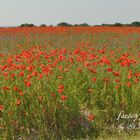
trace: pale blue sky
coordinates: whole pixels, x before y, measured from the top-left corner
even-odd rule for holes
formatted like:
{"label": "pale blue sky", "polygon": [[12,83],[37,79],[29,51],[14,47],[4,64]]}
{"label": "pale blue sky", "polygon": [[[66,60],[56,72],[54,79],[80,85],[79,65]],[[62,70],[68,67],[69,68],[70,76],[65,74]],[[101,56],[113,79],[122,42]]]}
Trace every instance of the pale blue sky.
{"label": "pale blue sky", "polygon": [[73,24],[77,24],[86,22],[86,23],[94,25],[94,24],[111,23],[119,22],[124,23],[130,23],[134,21],[140,21],[140,0],[0,0],[0,26],[10,26],[19,25],[22,23],[32,23],[36,25],[39,25],[43,23],[47,25],[51,24],[55,25],[60,22],[63,21]]}

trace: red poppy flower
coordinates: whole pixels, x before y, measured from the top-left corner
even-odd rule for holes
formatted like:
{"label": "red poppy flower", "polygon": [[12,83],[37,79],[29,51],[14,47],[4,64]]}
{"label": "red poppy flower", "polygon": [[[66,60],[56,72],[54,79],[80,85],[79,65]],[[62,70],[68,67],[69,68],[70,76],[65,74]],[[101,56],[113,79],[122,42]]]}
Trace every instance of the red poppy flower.
{"label": "red poppy flower", "polygon": [[3,111],[4,110],[4,106],[2,105],[0,105],[0,111]]}
{"label": "red poppy flower", "polygon": [[77,72],[81,72],[82,70],[82,68],[77,68]]}
{"label": "red poppy flower", "polygon": [[21,91],[19,92],[20,96],[23,96],[24,93]]}
{"label": "red poppy flower", "polygon": [[89,121],[93,121],[94,119],[94,115],[90,114],[87,116],[87,118]]}
{"label": "red poppy flower", "polygon": [[91,79],[93,80],[91,81],[96,82],[97,79],[95,77]]}
{"label": "red poppy flower", "polygon": [[13,89],[14,90],[18,92],[21,90],[16,86],[14,86]]}
{"label": "red poppy flower", "polygon": [[115,76],[119,76],[121,74],[118,72],[113,72],[114,77]]}
{"label": "red poppy flower", "polygon": [[4,86],[3,88],[4,90],[8,90],[11,89],[7,86]]}
{"label": "red poppy flower", "polygon": [[131,82],[128,82],[127,85],[129,87],[131,87]]}
{"label": "red poppy flower", "polygon": [[20,99],[17,99],[16,104],[18,107],[21,103]]}
{"label": "red poppy flower", "polygon": [[27,81],[24,81],[24,82],[26,86],[26,87],[30,87],[31,86],[31,82]]}
{"label": "red poppy flower", "polygon": [[52,92],[51,96],[54,97],[57,95],[53,93]]}
{"label": "red poppy flower", "polygon": [[64,95],[62,95],[60,96],[61,100],[66,100],[68,97]]}
{"label": "red poppy flower", "polygon": [[58,89],[58,92],[61,93],[65,90],[62,89]]}
{"label": "red poppy flower", "polygon": [[63,86],[62,84],[58,86],[59,89],[63,89],[64,88],[64,84]]}
{"label": "red poppy flower", "polygon": [[109,72],[113,72],[113,69],[111,68],[107,68],[108,73]]}
{"label": "red poppy flower", "polygon": [[22,70],[19,74],[20,77],[23,77],[24,76],[24,72]]}

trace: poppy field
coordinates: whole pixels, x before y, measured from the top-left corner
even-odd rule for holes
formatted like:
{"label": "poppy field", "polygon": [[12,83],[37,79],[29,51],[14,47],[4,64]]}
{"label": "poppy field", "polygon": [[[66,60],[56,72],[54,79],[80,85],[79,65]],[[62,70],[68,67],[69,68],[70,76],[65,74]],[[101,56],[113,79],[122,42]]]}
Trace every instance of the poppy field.
{"label": "poppy field", "polygon": [[0,28],[0,140],[24,140],[28,139],[39,140],[84,139],[95,139],[103,135],[111,135],[120,133],[124,133],[127,135],[134,135],[140,131],[140,28],[136,27],[33,27],[21,28]]}

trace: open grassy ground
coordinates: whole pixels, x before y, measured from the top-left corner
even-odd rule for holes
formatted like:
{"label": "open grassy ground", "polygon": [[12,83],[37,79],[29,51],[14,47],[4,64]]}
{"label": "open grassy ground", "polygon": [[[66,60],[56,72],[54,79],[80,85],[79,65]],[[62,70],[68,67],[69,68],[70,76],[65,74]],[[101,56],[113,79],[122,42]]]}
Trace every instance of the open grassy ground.
{"label": "open grassy ground", "polygon": [[99,139],[120,140],[131,139],[138,140],[140,129],[140,28],[130,27],[70,27],[66,28],[62,27],[45,27],[39,28],[1,28],[0,31],[0,139],[8,140],[29,139],[45,140],[62,139]]}

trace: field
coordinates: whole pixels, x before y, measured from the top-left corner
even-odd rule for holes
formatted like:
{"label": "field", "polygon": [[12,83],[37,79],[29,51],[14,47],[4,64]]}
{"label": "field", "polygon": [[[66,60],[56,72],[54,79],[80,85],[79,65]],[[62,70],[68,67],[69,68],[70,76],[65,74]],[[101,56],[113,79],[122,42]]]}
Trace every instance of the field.
{"label": "field", "polygon": [[25,28],[0,28],[0,140],[41,140],[90,139],[103,139],[115,136],[118,140],[133,138],[137,140],[140,130],[140,28],[136,27],[31,27]]}

